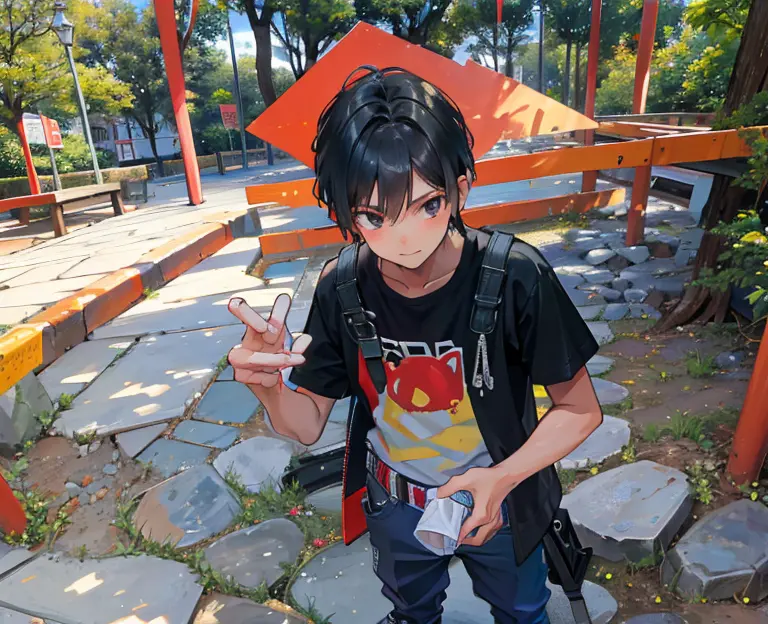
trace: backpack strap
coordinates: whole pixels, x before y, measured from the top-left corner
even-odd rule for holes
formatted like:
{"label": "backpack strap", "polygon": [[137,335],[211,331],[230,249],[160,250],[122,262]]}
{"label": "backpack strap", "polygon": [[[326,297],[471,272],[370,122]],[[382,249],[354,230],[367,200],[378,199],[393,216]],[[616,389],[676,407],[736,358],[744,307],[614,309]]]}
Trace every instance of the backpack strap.
{"label": "backpack strap", "polygon": [[479,334],[489,334],[494,331],[499,307],[502,301],[502,289],[506,273],[509,253],[515,237],[510,234],[494,231],[486,248],[478,281],[470,323],[472,331]]}
{"label": "backpack strap", "polygon": [[355,242],[341,250],[338,259],[336,271],[336,292],[341,305],[344,324],[351,338],[358,346],[377,392],[381,393],[385,390],[387,381],[383,361],[383,350],[373,322],[373,314],[365,310],[362,303],[357,285],[357,277],[356,272],[359,244]]}

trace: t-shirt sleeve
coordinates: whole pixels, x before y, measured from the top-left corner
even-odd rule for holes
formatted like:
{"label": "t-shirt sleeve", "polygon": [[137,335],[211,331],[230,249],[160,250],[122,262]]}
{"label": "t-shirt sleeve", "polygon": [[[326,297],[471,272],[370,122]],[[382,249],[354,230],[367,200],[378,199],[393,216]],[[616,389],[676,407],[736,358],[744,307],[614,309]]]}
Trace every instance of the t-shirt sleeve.
{"label": "t-shirt sleeve", "polygon": [[343,355],[340,331],[340,316],[340,312],[335,304],[332,274],[322,277],[315,292],[304,332],[312,337],[311,343],[304,353],[306,361],[302,366],[293,368],[289,377],[289,386],[294,384],[321,396],[339,400],[349,396],[350,390],[349,376]]}
{"label": "t-shirt sleeve", "polygon": [[525,296],[518,296],[517,300],[523,303],[515,311],[516,341],[521,363],[529,371],[533,384],[547,386],[570,381],[598,351],[599,347],[593,335],[561,284],[549,263],[534,248],[530,247],[527,260],[534,266],[527,266],[530,278],[525,280]]}

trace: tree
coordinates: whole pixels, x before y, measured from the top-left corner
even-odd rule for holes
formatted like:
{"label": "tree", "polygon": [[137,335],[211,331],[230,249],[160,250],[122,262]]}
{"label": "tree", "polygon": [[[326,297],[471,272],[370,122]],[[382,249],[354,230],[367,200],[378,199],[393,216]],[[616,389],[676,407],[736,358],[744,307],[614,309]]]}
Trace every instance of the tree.
{"label": "tree", "polygon": [[354,23],[355,11],[349,0],[275,0],[280,13],[272,19],[272,30],[287,50],[291,67],[297,79],[315,64],[318,59],[329,47],[332,43],[348,32]]}
{"label": "tree", "polygon": [[569,105],[570,89],[572,46],[576,45],[578,50],[588,42],[590,19],[591,0],[546,0],[544,6],[550,27],[566,45],[566,56],[564,76],[562,84],[563,92],[563,103]]}
{"label": "tree", "polygon": [[[452,13],[449,10],[453,0],[356,0],[355,6],[359,19],[374,24],[383,24],[390,28],[395,35],[409,42],[438,51],[446,51],[444,45],[437,44],[438,39],[447,37],[451,29],[450,18],[444,22],[444,18]],[[462,27],[458,23],[453,26]]]}
{"label": "tree", "polygon": [[502,7],[502,20],[500,25],[497,21],[497,7],[496,0],[478,0],[474,9],[474,15],[469,19],[476,42],[469,46],[468,50],[477,62],[483,62],[484,57],[492,59],[493,69],[498,72],[501,66],[500,57],[504,57],[504,72],[506,76],[512,76],[513,66],[513,53],[518,46],[525,38],[524,32],[531,22],[534,0],[507,0]]}
{"label": "tree", "polygon": [[[2,0],[0,9],[0,121],[16,134],[24,112],[51,111],[63,121],[77,115],[77,109],[73,96],[74,84],[65,56],[63,47],[50,27],[53,15],[53,0]],[[130,91],[106,72],[78,64],[78,71],[84,96],[92,112],[114,112],[131,103]],[[75,4],[73,13],[74,21],[82,4]],[[75,47],[75,57],[81,56],[81,51]]]}
{"label": "tree", "polygon": [[256,50],[256,68],[260,92],[267,106],[273,104],[278,97],[273,83],[271,30],[273,17],[277,9],[276,0],[233,0],[228,6],[246,15],[254,35]]}
{"label": "tree", "polygon": [[[748,102],[759,92],[768,89],[768,38],[764,36],[768,29],[768,2],[756,0],[750,6],[721,114],[726,118]],[[704,210],[703,219],[706,232],[697,255],[693,273],[694,281],[706,270],[716,270],[723,247],[723,238],[712,233],[712,229],[722,223],[730,223],[746,202],[748,192],[745,188],[731,184],[732,180],[726,176],[716,174],[709,198]],[[704,323],[712,320],[723,321],[728,312],[730,300],[730,289],[725,292],[715,291],[700,285],[692,285],[687,288],[684,296],[677,306],[661,319],[658,325],[660,332],[695,320]],[[710,6],[720,8],[722,0],[712,0]]]}

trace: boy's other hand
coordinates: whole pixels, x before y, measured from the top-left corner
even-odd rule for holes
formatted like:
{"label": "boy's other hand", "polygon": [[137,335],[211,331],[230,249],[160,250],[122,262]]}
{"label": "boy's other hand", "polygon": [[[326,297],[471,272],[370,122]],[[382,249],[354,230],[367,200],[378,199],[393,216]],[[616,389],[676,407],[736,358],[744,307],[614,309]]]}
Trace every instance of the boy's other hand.
{"label": "boy's other hand", "polygon": [[228,362],[233,367],[235,380],[242,383],[261,386],[265,388],[274,388],[280,382],[282,369],[302,365],[305,361],[303,353],[311,342],[311,336],[304,334],[294,339],[290,349],[286,349],[286,328],[285,321],[291,306],[291,297],[282,293],[275,301],[269,319],[265,319],[255,311],[241,298],[232,298],[229,303],[229,311],[246,325],[246,329],[241,344],[235,346],[228,354]]}

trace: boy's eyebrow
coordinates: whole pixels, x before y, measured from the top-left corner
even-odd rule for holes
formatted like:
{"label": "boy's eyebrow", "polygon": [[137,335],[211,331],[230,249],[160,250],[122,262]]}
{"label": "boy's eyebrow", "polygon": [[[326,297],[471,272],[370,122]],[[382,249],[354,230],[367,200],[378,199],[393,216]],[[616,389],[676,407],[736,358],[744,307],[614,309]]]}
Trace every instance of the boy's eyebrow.
{"label": "boy's eyebrow", "polygon": [[[411,204],[414,204],[426,199],[431,195],[435,193],[444,192],[442,189],[434,189],[426,193],[419,197],[412,200]],[[378,212],[383,214],[383,210],[377,205],[370,204],[364,207],[358,208],[358,211],[367,210]]]}

